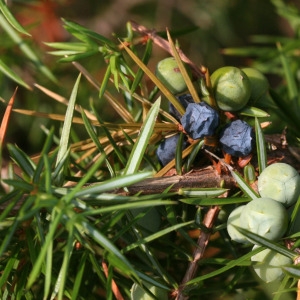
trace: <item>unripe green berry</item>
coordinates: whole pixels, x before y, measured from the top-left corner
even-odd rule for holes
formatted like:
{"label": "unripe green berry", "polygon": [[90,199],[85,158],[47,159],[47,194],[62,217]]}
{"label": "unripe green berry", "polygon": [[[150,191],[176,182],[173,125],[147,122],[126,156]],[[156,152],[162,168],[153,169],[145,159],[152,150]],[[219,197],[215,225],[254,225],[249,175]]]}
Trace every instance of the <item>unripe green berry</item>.
{"label": "unripe green berry", "polygon": [[[263,281],[267,282],[271,282],[277,280],[281,280],[284,274],[281,268],[283,266],[292,264],[292,260],[288,257],[269,249],[265,249],[251,257],[251,261],[254,262],[253,268],[255,272]],[[253,250],[259,246],[255,245],[253,248]]]}
{"label": "unripe green berry", "polygon": [[[270,116],[260,118],[261,123],[264,122],[271,122],[271,124],[264,129],[264,133],[268,134],[281,133],[283,130],[285,125],[282,121],[282,117],[280,115],[278,107],[272,98],[269,92],[269,83],[265,75],[258,70],[254,68],[242,68],[242,71],[246,74],[250,81],[251,85],[251,93],[250,98],[248,104],[249,106],[253,106],[261,109],[267,112]],[[254,118],[250,118],[246,120],[250,124],[254,126]]]}
{"label": "unripe green berry", "polygon": [[229,216],[229,212],[228,211],[225,207],[224,205],[223,208],[222,206],[218,215],[218,222],[223,223],[227,221]]}
{"label": "unripe green berry", "polygon": [[245,206],[245,204],[234,209],[230,214],[227,221],[227,230],[229,235],[232,240],[241,243],[249,243],[248,239],[234,227],[241,227],[240,222],[240,217],[241,213]]}
{"label": "unripe green berry", "polygon": [[270,198],[256,198],[249,202],[243,209],[240,216],[240,223],[241,227],[250,231],[258,235],[270,240],[275,241],[279,239],[283,236],[287,229],[288,223],[288,218],[287,211],[281,203]]}
{"label": "unripe green berry", "polygon": [[187,90],[187,86],[181,73],[175,58],[171,57],[169,57],[162,60],[157,64],[156,71],[156,75],[161,82],[169,89],[171,93],[175,94],[175,95],[183,92]]}
{"label": "unripe green berry", "polygon": [[269,88],[269,84],[267,78],[261,72],[256,69],[252,68],[242,68],[241,70],[246,74],[250,81],[251,87],[250,103],[256,104],[254,103],[259,100],[259,98],[263,96],[267,93]]}
{"label": "unripe green berry", "polygon": [[250,81],[245,73],[241,69],[234,67],[228,66],[217,69],[211,76],[211,81],[214,95],[218,106],[221,110],[228,111],[237,111],[243,108],[248,102],[250,97],[251,91],[251,86]]}
{"label": "unripe green berry", "polygon": [[[140,286],[136,283],[135,282],[132,286],[131,291],[131,300],[152,300],[153,298],[143,290],[141,286]],[[143,282],[143,285],[148,289],[155,295],[157,299],[163,300],[167,300],[168,298],[168,291],[150,284],[151,283]]]}
{"label": "unripe green berry", "polygon": [[273,199],[282,203],[286,207],[294,204],[297,200],[300,194],[300,177],[296,169],[289,165],[285,163],[274,163],[263,170],[258,179],[258,191],[262,197],[269,197]]}
{"label": "unripe green berry", "polygon": [[[250,98],[248,103],[250,106],[254,106],[262,109],[267,111],[270,115],[271,116],[273,115],[270,110],[270,109],[274,110],[278,110],[278,108],[274,101],[270,95],[269,90],[269,83],[265,75],[258,70],[253,68],[242,68],[242,71],[246,74],[250,81],[251,87],[251,93]],[[269,119],[269,121],[275,121]]]}

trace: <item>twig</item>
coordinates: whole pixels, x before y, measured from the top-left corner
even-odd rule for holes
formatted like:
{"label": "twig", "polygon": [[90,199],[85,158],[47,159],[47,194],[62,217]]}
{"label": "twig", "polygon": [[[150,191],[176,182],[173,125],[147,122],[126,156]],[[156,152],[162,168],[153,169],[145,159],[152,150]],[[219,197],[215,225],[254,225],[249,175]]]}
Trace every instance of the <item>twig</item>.
{"label": "twig", "polygon": [[[117,300],[124,300],[124,299],[119,290],[118,287],[113,279],[112,279],[111,283],[111,287],[114,294]],[[107,265],[105,261],[102,261],[102,265],[104,273],[106,277],[107,279],[108,277],[108,269]]]}
{"label": "twig", "polygon": [[[225,186],[223,187],[233,190],[236,186],[235,180],[229,175],[223,174],[219,176],[212,166],[207,166],[209,167],[199,169],[195,169],[188,173],[181,176],[177,175],[171,176],[167,176],[155,178],[150,178],[135,184],[131,185],[128,189],[129,194],[133,195],[137,193],[148,194],[159,194],[163,192],[170,187],[169,192],[177,192],[181,188],[203,188],[207,187],[214,188],[220,187],[221,183]],[[116,190],[115,193],[122,193],[123,190]]]}
{"label": "twig", "polygon": [[203,221],[203,225],[205,226],[207,230],[202,230],[198,239],[197,244],[198,245],[194,252],[193,256],[193,260],[191,261],[187,270],[180,286],[179,287],[177,295],[176,300],[185,300],[189,298],[184,295],[184,290],[187,284],[195,275],[198,269],[198,261],[202,258],[206,248],[211,234],[211,230],[217,217],[220,210],[219,206],[212,206],[209,210],[205,216]]}
{"label": "twig", "polygon": [[[130,21],[133,30],[139,33],[144,35],[153,40],[154,43],[172,55],[172,50],[170,45],[168,41],[157,35],[155,31],[149,29],[144,26],[137,23],[133,21]],[[181,59],[191,67],[193,73],[197,78],[200,77],[205,77],[206,69],[206,67],[202,66],[200,66],[200,68],[191,61],[181,50],[182,49],[178,49],[178,53]]]}
{"label": "twig", "polygon": [[[200,235],[197,242],[197,246],[195,250],[193,255],[193,259],[190,263],[181,284],[178,289],[177,294],[176,300],[185,300],[190,297],[184,295],[184,290],[188,282],[193,279],[198,269],[198,263],[200,259],[202,259],[210,238],[211,232],[220,210],[219,206],[212,206],[204,217],[203,224],[206,230],[201,230]],[[205,149],[203,150],[210,155],[218,160],[226,167],[231,171],[233,168],[217,156],[209,151]]]}

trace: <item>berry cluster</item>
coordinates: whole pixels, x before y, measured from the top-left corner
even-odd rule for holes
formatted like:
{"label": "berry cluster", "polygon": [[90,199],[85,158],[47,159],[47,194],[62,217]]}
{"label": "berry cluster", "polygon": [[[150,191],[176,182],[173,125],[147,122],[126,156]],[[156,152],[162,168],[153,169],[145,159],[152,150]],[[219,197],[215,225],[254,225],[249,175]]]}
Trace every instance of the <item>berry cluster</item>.
{"label": "berry cluster", "polygon": [[[186,86],[174,58],[168,58],[158,65],[157,75],[175,95],[186,111],[182,117],[172,104],[169,105],[169,111],[181,124],[185,132],[193,139],[199,139],[209,136],[219,136],[219,146],[225,152],[233,156],[243,157],[249,155],[252,151],[254,143],[254,132],[252,128],[246,121],[237,118],[239,112],[247,105],[254,105],[259,108],[270,107],[270,98],[268,92],[269,87],[268,82],[263,74],[252,68],[241,69],[234,67],[224,67],[217,70],[210,76],[212,85],[211,92],[216,102],[217,107],[211,107],[205,97],[201,103],[196,103],[190,94],[184,94]],[[289,165],[282,163],[276,163],[265,168],[258,178],[258,190],[261,198],[254,199],[245,205],[239,206],[232,211],[227,220],[227,231],[233,241],[250,245],[254,244],[253,250],[258,247],[253,240],[242,234],[239,227],[272,241],[278,241],[283,237],[287,230],[289,222],[288,208],[294,206],[300,194],[300,177],[297,171]],[[293,263],[290,258],[269,249],[252,256],[254,270],[261,279],[267,282],[279,279],[284,275],[280,266]],[[158,148],[156,153],[163,166],[175,157],[175,150],[179,134],[164,140]],[[225,118],[220,118],[223,110]],[[226,118],[230,114],[234,114],[232,118]],[[186,140],[182,147],[188,146]],[[291,233],[293,228],[288,229]]]}
{"label": "berry cluster", "polygon": [[[184,80],[176,62],[172,56],[159,62],[156,71],[157,76],[169,89],[176,96],[178,100],[186,110],[182,117],[171,102],[169,105],[169,112],[181,123],[184,130],[193,140],[209,136],[219,136],[219,144],[223,151],[233,156],[242,157],[249,155],[252,151],[254,143],[254,133],[252,127],[247,123],[239,119],[223,123],[221,123],[219,114],[223,111],[230,112],[241,110],[249,101],[256,101],[266,93],[268,87],[263,79],[266,78],[258,71],[251,68],[246,68],[242,70],[235,67],[224,67],[217,70],[211,75],[212,89],[219,111],[215,108],[211,107],[205,100],[200,103],[196,103],[190,94],[184,93],[187,88]],[[165,139],[157,149],[157,156],[162,165],[165,165],[175,157],[176,144],[178,140],[178,135]],[[188,145],[185,141],[183,148]]]}
{"label": "berry cluster", "polygon": [[[240,227],[259,235],[272,241],[277,241],[283,237],[287,230],[289,219],[287,208],[292,206],[297,200],[300,194],[300,177],[297,171],[289,165],[284,163],[274,163],[263,170],[258,179],[258,188],[261,198],[254,199],[247,204],[238,207],[232,211],[227,220],[227,230],[232,240],[241,243],[255,243],[242,234],[237,228]],[[279,279],[284,275],[280,266],[292,263],[291,259],[274,251],[267,249],[253,256],[251,261],[258,262],[262,264],[254,264],[254,270],[260,278],[267,282]]]}

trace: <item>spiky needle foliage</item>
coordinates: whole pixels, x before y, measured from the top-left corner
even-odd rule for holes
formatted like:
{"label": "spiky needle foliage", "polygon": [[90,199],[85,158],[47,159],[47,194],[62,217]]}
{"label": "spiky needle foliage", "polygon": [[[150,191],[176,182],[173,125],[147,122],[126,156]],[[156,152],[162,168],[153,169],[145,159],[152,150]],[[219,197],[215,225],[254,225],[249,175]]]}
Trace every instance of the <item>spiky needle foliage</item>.
{"label": "spiky needle foliage", "polygon": [[[18,113],[62,121],[62,131],[58,135],[53,128],[44,128],[46,138],[39,156],[31,157],[15,145],[7,145],[11,160],[11,174],[2,180],[3,184],[0,202],[0,298],[6,299],[129,299],[131,286],[135,283],[141,285],[150,296],[155,296],[141,283],[146,282],[167,291],[170,298],[183,299],[210,299],[231,298],[241,293],[256,299],[265,299],[266,295],[256,277],[249,274],[250,258],[263,249],[238,245],[228,239],[225,219],[218,217],[220,210],[227,213],[235,207],[258,197],[250,179],[256,174],[242,176],[242,165],[230,166],[211,151],[203,148],[208,140],[190,141],[190,146],[183,151],[178,147],[175,159],[162,169],[154,155],[157,144],[164,137],[182,131],[179,122],[161,108],[161,100],[168,99],[182,115],[184,109],[178,101],[156,77],[148,65],[152,55],[152,46],[161,47],[175,57],[191,94],[198,98],[198,92],[185,71],[181,60],[191,67],[194,77],[199,79],[203,97],[209,95],[211,105],[215,105],[213,95],[209,94],[210,82],[207,68],[195,66],[175,44],[167,31],[168,40],[138,24],[127,23],[128,35],[124,38],[110,40],[91,30],[73,22],[64,20],[64,27],[77,41],[47,44],[54,49],[51,54],[59,56],[61,62],[69,62],[80,71],[68,99],[40,85],[34,85],[53,99],[67,105],[66,114],[62,115],[22,109],[13,109]],[[1,0],[0,26],[6,30],[13,41],[21,46],[21,51],[34,62],[41,73],[53,79],[52,73],[36,58],[33,50],[22,41],[21,34],[26,34]],[[81,107],[78,95],[83,75],[118,115],[119,119],[112,123],[106,122],[104,116],[90,102],[90,107]],[[266,144],[259,120],[263,111],[252,107],[243,113],[253,118],[256,129],[257,170],[261,172],[267,164]],[[265,289],[276,291],[276,299],[289,297],[288,291],[294,290],[300,269],[289,265],[285,270],[287,274],[281,284]],[[90,56],[99,59],[99,54],[108,66],[100,84],[77,60]],[[276,52],[283,65],[283,70],[288,80],[289,99],[299,109],[299,89],[294,85],[288,69],[285,47],[278,45]],[[257,243],[294,259],[298,255],[286,247],[244,230],[244,234]],[[18,84],[30,89],[29,85],[0,60],[0,70]],[[2,149],[13,101],[11,99],[1,126],[0,145]],[[86,140],[76,140],[73,128],[74,124],[81,124],[89,136]],[[299,136],[294,111],[289,125],[294,139]],[[221,176],[216,176],[210,164],[211,160],[224,171]],[[163,175],[174,169],[182,176],[165,179]],[[195,158],[200,152],[206,155],[205,162],[197,166]],[[291,225],[296,220],[299,203],[292,212]],[[297,247],[297,233],[288,242]],[[154,85],[146,84],[149,77]],[[199,171],[189,174],[193,167]],[[281,111],[286,117],[287,107]],[[204,181],[203,187],[197,177]],[[211,176],[206,182],[204,176]]]}

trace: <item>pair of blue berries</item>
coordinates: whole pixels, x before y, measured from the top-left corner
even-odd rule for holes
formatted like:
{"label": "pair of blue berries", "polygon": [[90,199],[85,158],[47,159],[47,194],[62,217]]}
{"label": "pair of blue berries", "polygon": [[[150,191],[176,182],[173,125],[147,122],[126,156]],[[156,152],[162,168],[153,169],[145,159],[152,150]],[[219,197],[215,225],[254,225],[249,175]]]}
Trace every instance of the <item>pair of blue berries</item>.
{"label": "pair of blue berries", "polygon": [[[217,111],[204,102],[199,103],[195,103],[190,94],[185,94],[178,97],[177,98],[186,110],[185,114],[182,117],[171,103],[169,107],[169,111],[174,117],[180,121],[187,134],[194,140],[202,138],[206,136],[210,136],[214,135],[219,125],[219,116]],[[239,120],[235,120],[225,125],[220,133],[220,140],[219,140],[223,150],[230,155],[241,157],[249,155],[252,149],[254,138],[252,128],[245,121]],[[164,140],[159,146],[156,153],[158,158],[162,165],[165,165],[171,161],[175,156],[176,148],[179,137],[179,133]],[[183,148],[187,147],[187,142],[183,141]]]}

